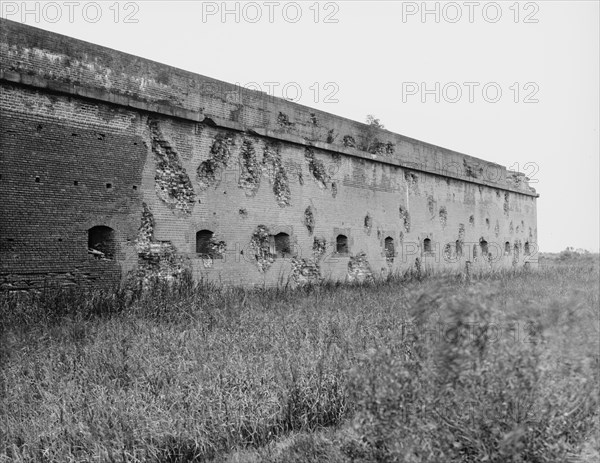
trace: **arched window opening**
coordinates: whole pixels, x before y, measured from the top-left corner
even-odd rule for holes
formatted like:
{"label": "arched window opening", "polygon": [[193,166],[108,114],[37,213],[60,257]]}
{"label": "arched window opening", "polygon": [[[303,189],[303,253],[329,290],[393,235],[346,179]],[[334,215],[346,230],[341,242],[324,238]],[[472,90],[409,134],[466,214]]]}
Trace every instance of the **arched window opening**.
{"label": "arched window opening", "polygon": [[530,246],[529,242],[525,242],[524,247],[524,255],[530,255]]}
{"label": "arched window opening", "polygon": [[291,254],[290,238],[288,234],[282,232],[274,235],[274,245],[275,249],[274,250],[277,257],[283,257],[281,258],[289,257]]}
{"label": "arched window opening", "polygon": [[426,252],[431,252],[432,250],[431,241],[429,238],[425,238],[423,242],[423,251]]}
{"label": "arched window opening", "polygon": [[347,236],[339,234],[336,238],[336,252],[340,254],[347,254],[349,251],[348,243],[348,239]]}
{"label": "arched window opening", "polygon": [[393,238],[389,236],[385,238],[384,243],[385,252],[386,260],[390,262],[393,262],[395,254],[395,251],[394,242]]}
{"label": "arched window opening", "polygon": [[112,228],[105,226],[94,226],[88,230],[88,253],[99,259],[105,259],[110,260],[114,259],[116,252],[115,233]]}
{"label": "arched window opening", "polygon": [[456,240],[455,245],[456,249],[456,253],[457,257],[462,257],[463,253],[463,248],[462,243],[460,240]]}
{"label": "arched window opening", "polygon": [[196,233],[196,253],[204,257],[211,257],[213,253],[212,241],[214,234],[211,230],[201,230]]}
{"label": "arched window opening", "polygon": [[480,244],[481,250],[483,256],[487,256],[488,254],[488,245],[487,241],[483,240],[480,240]]}
{"label": "arched window opening", "polygon": [[504,252],[505,256],[506,256],[510,255],[511,249],[510,242],[506,241],[504,247]]}

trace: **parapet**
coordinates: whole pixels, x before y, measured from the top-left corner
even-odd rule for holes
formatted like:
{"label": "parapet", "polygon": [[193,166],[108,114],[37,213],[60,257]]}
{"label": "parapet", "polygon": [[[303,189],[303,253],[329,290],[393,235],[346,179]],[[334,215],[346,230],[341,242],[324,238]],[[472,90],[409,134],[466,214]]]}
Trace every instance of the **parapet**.
{"label": "parapet", "polygon": [[194,121],[322,149],[344,155],[368,159],[412,170],[421,171],[536,197],[537,193],[528,183],[528,179],[521,173],[509,171],[500,165],[295,103],[143,58],[0,18],[0,81],[40,88],[50,92],[62,93]]}

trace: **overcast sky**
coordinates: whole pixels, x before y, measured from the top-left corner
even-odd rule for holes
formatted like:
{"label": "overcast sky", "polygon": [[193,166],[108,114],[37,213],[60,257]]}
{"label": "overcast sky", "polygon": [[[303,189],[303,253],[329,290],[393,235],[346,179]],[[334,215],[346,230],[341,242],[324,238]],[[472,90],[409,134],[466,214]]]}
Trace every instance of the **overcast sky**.
{"label": "overcast sky", "polygon": [[570,245],[598,251],[600,218],[599,161],[599,56],[599,1],[482,2],[405,2],[395,1],[299,2],[194,2],[190,1],[106,2],[25,2],[2,1],[2,17],[117,49],[218,79],[273,93],[319,109],[364,122],[366,114],[374,114],[391,131],[492,161],[526,173],[541,196],[538,200],[538,238],[541,251],[559,251]]}

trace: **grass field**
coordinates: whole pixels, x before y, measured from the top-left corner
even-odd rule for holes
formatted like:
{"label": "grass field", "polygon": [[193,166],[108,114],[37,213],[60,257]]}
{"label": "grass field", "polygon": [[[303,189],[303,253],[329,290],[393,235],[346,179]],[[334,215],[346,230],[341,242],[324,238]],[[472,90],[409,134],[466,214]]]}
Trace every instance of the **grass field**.
{"label": "grass field", "polygon": [[0,295],[0,461],[118,461],[341,462],[535,462],[598,461],[599,272],[597,259],[581,265],[546,266],[537,272],[473,275],[469,280],[449,274],[417,279],[404,276],[364,285],[325,285],[291,290],[218,289],[186,283],[175,289],[159,288],[130,304],[121,290],[110,294],[48,291],[43,296]]}

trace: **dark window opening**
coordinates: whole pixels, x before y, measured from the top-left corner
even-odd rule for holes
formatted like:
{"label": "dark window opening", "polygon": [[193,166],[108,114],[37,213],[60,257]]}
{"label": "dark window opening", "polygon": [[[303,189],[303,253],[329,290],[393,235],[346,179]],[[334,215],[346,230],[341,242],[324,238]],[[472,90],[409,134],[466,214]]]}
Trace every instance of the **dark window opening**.
{"label": "dark window opening", "polygon": [[508,256],[509,254],[510,256],[511,248],[510,242],[506,241],[504,247],[504,254]]}
{"label": "dark window opening", "polygon": [[196,253],[204,257],[212,257],[213,251],[212,244],[212,240],[214,233],[209,230],[201,230],[196,233]]}
{"label": "dark window opening", "polygon": [[107,189],[111,189],[112,188],[112,184],[110,183],[106,183],[106,187]]}
{"label": "dark window opening", "polygon": [[423,242],[423,251],[426,252],[431,252],[432,250],[431,241],[429,238],[425,238]]}
{"label": "dark window opening", "polygon": [[274,253],[277,257],[281,257],[283,258],[291,256],[290,238],[288,234],[282,232],[275,235],[273,239],[274,245]]}
{"label": "dark window opening", "polygon": [[525,242],[524,247],[524,254],[526,255],[530,255],[530,246],[529,242]]}
{"label": "dark window opening", "polygon": [[336,252],[340,254],[347,254],[349,251],[348,243],[348,239],[347,236],[339,234],[336,238]]}
{"label": "dark window opening", "polygon": [[483,240],[480,240],[480,245],[483,257],[488,255],[488,245],[487,241]]}
{"label": "dark window opening", "polygon": [[78,184],[78,181],[74,181],[74,186],[78,186],[79,182]]}
{"label": "dark window opening", "polygon": [[385,255],[387,260],[391,262],[393,262],[395,254],[394,241],[392,237],[386,237],[384,241]]}
{"label": "dark window opening", "polygon": [[35,182],[38,183],[40,183],[40,177],[38,176],[35,177]]}
{"label": "dark window opening", "polygon": [[459,240],[458,239],[455,243],[456,249],[456,254],[458,257],[462,257],[463,253],[462,242]]}
{"label": "dark window opening", "polygon": [[115,234],[114,230],[112,228],[105,226],[95,226],[88,230],[88,253],[99,259],[106,259],[110,260],[114,259],[116,251]]}

